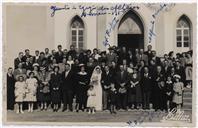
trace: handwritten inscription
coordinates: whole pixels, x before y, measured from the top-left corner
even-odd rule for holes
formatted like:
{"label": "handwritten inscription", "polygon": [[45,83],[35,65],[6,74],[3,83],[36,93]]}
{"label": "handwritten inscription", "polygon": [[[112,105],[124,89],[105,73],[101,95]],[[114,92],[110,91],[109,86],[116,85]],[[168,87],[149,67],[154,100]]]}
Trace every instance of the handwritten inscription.
{"label": "handwritten inscription", "polygon": [[116,25],[119,21],[120,20],[116,18],[118,17],[114,17],[112,21],[111,20],[111,24],[110,22],[109,25],[105,32],[105,38],[104,36],[105,40],[104,39],[103,43],[106,48],[107,46],[110,47],[109,40],[110,35],[111,33],[114,29]]}
{"label": "handwritten inscription", "polygon": [[155,38],[156,35],[154,31],[155,21],[158,15],[164,10],[166,10],[166,11],[171,7],[175,5],[176,4],[160,4],[159,9],[156,10],[152,15],[152,19],[150,23],[149,34],[148,32],[149,43],[151,43],[154,36]]}
{"label": "handwritten inscription", "polygon": [[69,10],[71,8],[67,5],[65,5],[65,6],[61,8],[56,6],[51,6],[50,9],[52,10],[51,17],[53,17],[54,16],[56,11],[65,10]]}
{"label": "handwritten inscription", "polygon": [[75,9],[79,9],[81,12],[81,17],[93,16],[97,16],[101,15],[110,14],[116,16],[131,9],[139,9],[139,6],[135,6],[131,4],[118,4],[114,5],[111,6],[107,7],[106,7],[103,5],[98,6],[94,5],[89,6],[87,5],[81,5],[77,6],[77,7],[73,5],[72,7],[68,5],[66,5],[63,7],[51,6],[51,8],[50,8],[52,11],[51,15],[52,17],[54,16],[56,11],[64,10]]}

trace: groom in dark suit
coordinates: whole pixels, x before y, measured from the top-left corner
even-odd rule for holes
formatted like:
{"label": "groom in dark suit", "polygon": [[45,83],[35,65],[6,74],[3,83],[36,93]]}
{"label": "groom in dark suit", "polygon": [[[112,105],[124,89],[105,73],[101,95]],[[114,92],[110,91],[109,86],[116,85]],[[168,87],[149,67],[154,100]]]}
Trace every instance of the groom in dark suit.
{"label": "groom in dark suit", "polygon": [[112,84],[114,80],[113,79],[113,75],[111,71],[110,71],[108,66],[105,66],[104,71],[103,73],[102,71],[101,85],[102,83],[103,93],[103,110],[107,110],[109,107],[108,102],[109,100],[109,96],[108,96],[111,85]]}
{"label": "groom in dark suit", "polygon": [[63,104],[64,104],[62,112],[63,110],[63,113],[66,109],[67,111],[67,105],[69,105],[69,110],[72,111],[74,110],[72,110],[73,94],[74,90],[73,81],[74,74],[73,73],[71,70],[71,68],[69,64],[66,64],[65,66],[65,70],[62,74],[62,78],[63,82],[62,86],[61,90],[62,88]]}
{"label": "groom in dark suit", "polygon": [[120,70],[121,71],[117,72],[116,77],[116,87],[118,91],[118,109],[119,109],[121,108],[126,110],[127,96],[127,89],[126,87],[128,83],[129,79],[128,78],[128,74],[126,70],[125,72],[123,65],[120,65]]}

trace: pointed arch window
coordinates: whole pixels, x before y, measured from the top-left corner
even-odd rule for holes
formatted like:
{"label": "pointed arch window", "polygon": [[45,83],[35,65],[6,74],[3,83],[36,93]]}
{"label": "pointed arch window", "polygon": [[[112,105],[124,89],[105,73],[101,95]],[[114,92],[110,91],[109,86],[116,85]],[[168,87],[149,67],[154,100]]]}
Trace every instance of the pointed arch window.
{"label": "pointed arch window", "polygon": [[184,15],[182,16],[181,16],[177,22],[176,33],[176,41],[177,39],[176,46],[179,48],[189,48],[191,43],[191,28],[189,18]]}
{"label": "pointed arch window", "polygon": [[72,21],[71,26],[71,31],[72,41],[72,45],[73,45],[78,49],[83,49],[84,47],[84,24],[82,20],[79,16],[75,16]]}

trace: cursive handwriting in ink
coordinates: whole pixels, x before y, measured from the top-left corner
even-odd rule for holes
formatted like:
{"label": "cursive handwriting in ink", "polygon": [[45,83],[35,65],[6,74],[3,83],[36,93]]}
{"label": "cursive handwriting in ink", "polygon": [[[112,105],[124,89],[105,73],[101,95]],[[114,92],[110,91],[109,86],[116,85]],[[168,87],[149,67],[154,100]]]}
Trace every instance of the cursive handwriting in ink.
{"label": "cursive handwriting in ink", "polygon": [[139,6],[135,6],[131,4],[117,4],[114,6],[110,7],[110,9],[112,13],[111,14],[116,16],[120,14],[121,13],[123,13],[131,9],[139,9]]}
{"label": "cursive handwriting in ink", "polygon": [[155,38],[156,35],[154,31],[155,21],[156,17],[160,14],[161,11],[165,9],[168,5],[166,4],[160,4],[159,10],[158,8],[152,15],[152,19],[153,18],[151,22],[150,23],[149,34],[148,32],[149,43],[151,43],[151,42],[154,36]]}
{"label": "cursive handwriting in ink", "polygon": [[118,4],[108,7],[106,7],[103,5],[98,6],[94,5],[89,6],[85,5],[80,5],[77,7],[73,6],[69,7],[68,5],[65,5],[65,7],[61,8],[55,6],[51,6],[52,11],[51,16],[52,17],[54,16],[56,11],[61,10],[76,9],[74,10],[79,9],[81,12],[81,17],[92,16],[98,16],[102,15],[109,14],[116,16],[131,9],[139,9],[139,6],[135,6],[131,4]]}
{"label": "cursive handwriting in ink", "polygon": [[110,35],[111,33],[115,28],[115,27],[119,21],[119,18],[118,20],[115,16],[112,21],[108,24],[108,27],[105,32],[105,38],[104,36],[105,40],[104,39],[103,43],[105,47],[108,46],[110,47],[109,40]]}
{"label": "cursive handwriting in ink", "polygon": [[53,17],[54,16],[56,11],[65,10],[67,10],[71,8],[67,6],[69,5],[66,5],[62,8],[60,8],[55,6],[51,6],[50,9],[52,10],[51,17]]}
{"label": "cursive handwriting in ink", "polygon": [[157,36],[156,35],[154,31],[154,27],[155,21],[151,21],[150,24],[151,22],[151,28],[149,30],[149,43],[151,43],[153,36]]}
{"label": "cursive handwriting in ink", "polygon": [[107,14],[107,10],[109,10],[109,8],[102,6],[97,7],[95,6],[87,6],[79,5],[79,9],[80,9],[82,13],[81,12],[81,17],[92,16],[96,16],[103,15]]}

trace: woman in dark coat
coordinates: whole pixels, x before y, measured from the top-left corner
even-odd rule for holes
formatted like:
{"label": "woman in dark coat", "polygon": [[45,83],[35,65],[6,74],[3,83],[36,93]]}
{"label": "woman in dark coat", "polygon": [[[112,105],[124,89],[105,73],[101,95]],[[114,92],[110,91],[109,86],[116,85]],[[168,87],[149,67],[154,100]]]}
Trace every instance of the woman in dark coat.
{"label": "woman in dark coat", "polygon": [[38,98],[39,101],[41,106],[41,110],[45,109],[46,111],[47,109],[47,104],[50,100],[50,86],[49,84],[50,76],[49,72],[47,72],[45,67],[41,67],[40,82],[38,89],[39,93]]}
{"label": "woman in dark coat", "polygon": [[76,100],[77,104],[77,109],[76,111],[78,112],[80,110],[84,111],[85,107],[86,109],[87,95],[87,91],[89,86],[88,85],[89,81],[89,77],[87,73],[86,74],[84,65],[80,65],[81,68],[79,69],[81,70],[77,75],[76,79],[77,83],[77,96]]}
{"label": "woman in dark coat", "polygon": [[57,73],[59,72],[59,67],[56,65],[54,68],[54,72],[55,73],[51,74],[50,84],[51,88],[51,99],[53,107],[53,111],[56,112],[58,111],[58,106],[61,100],[60,94],[61,80],[61,74]]}
{"label": "woman in dark coat", "polygon": [[14,110],[15,96],[14,92],[15,86],[15,79],[13,74],[13,70],[10,66],[10,68],[8,68],[7,79],[7,109],[10,110]]}

